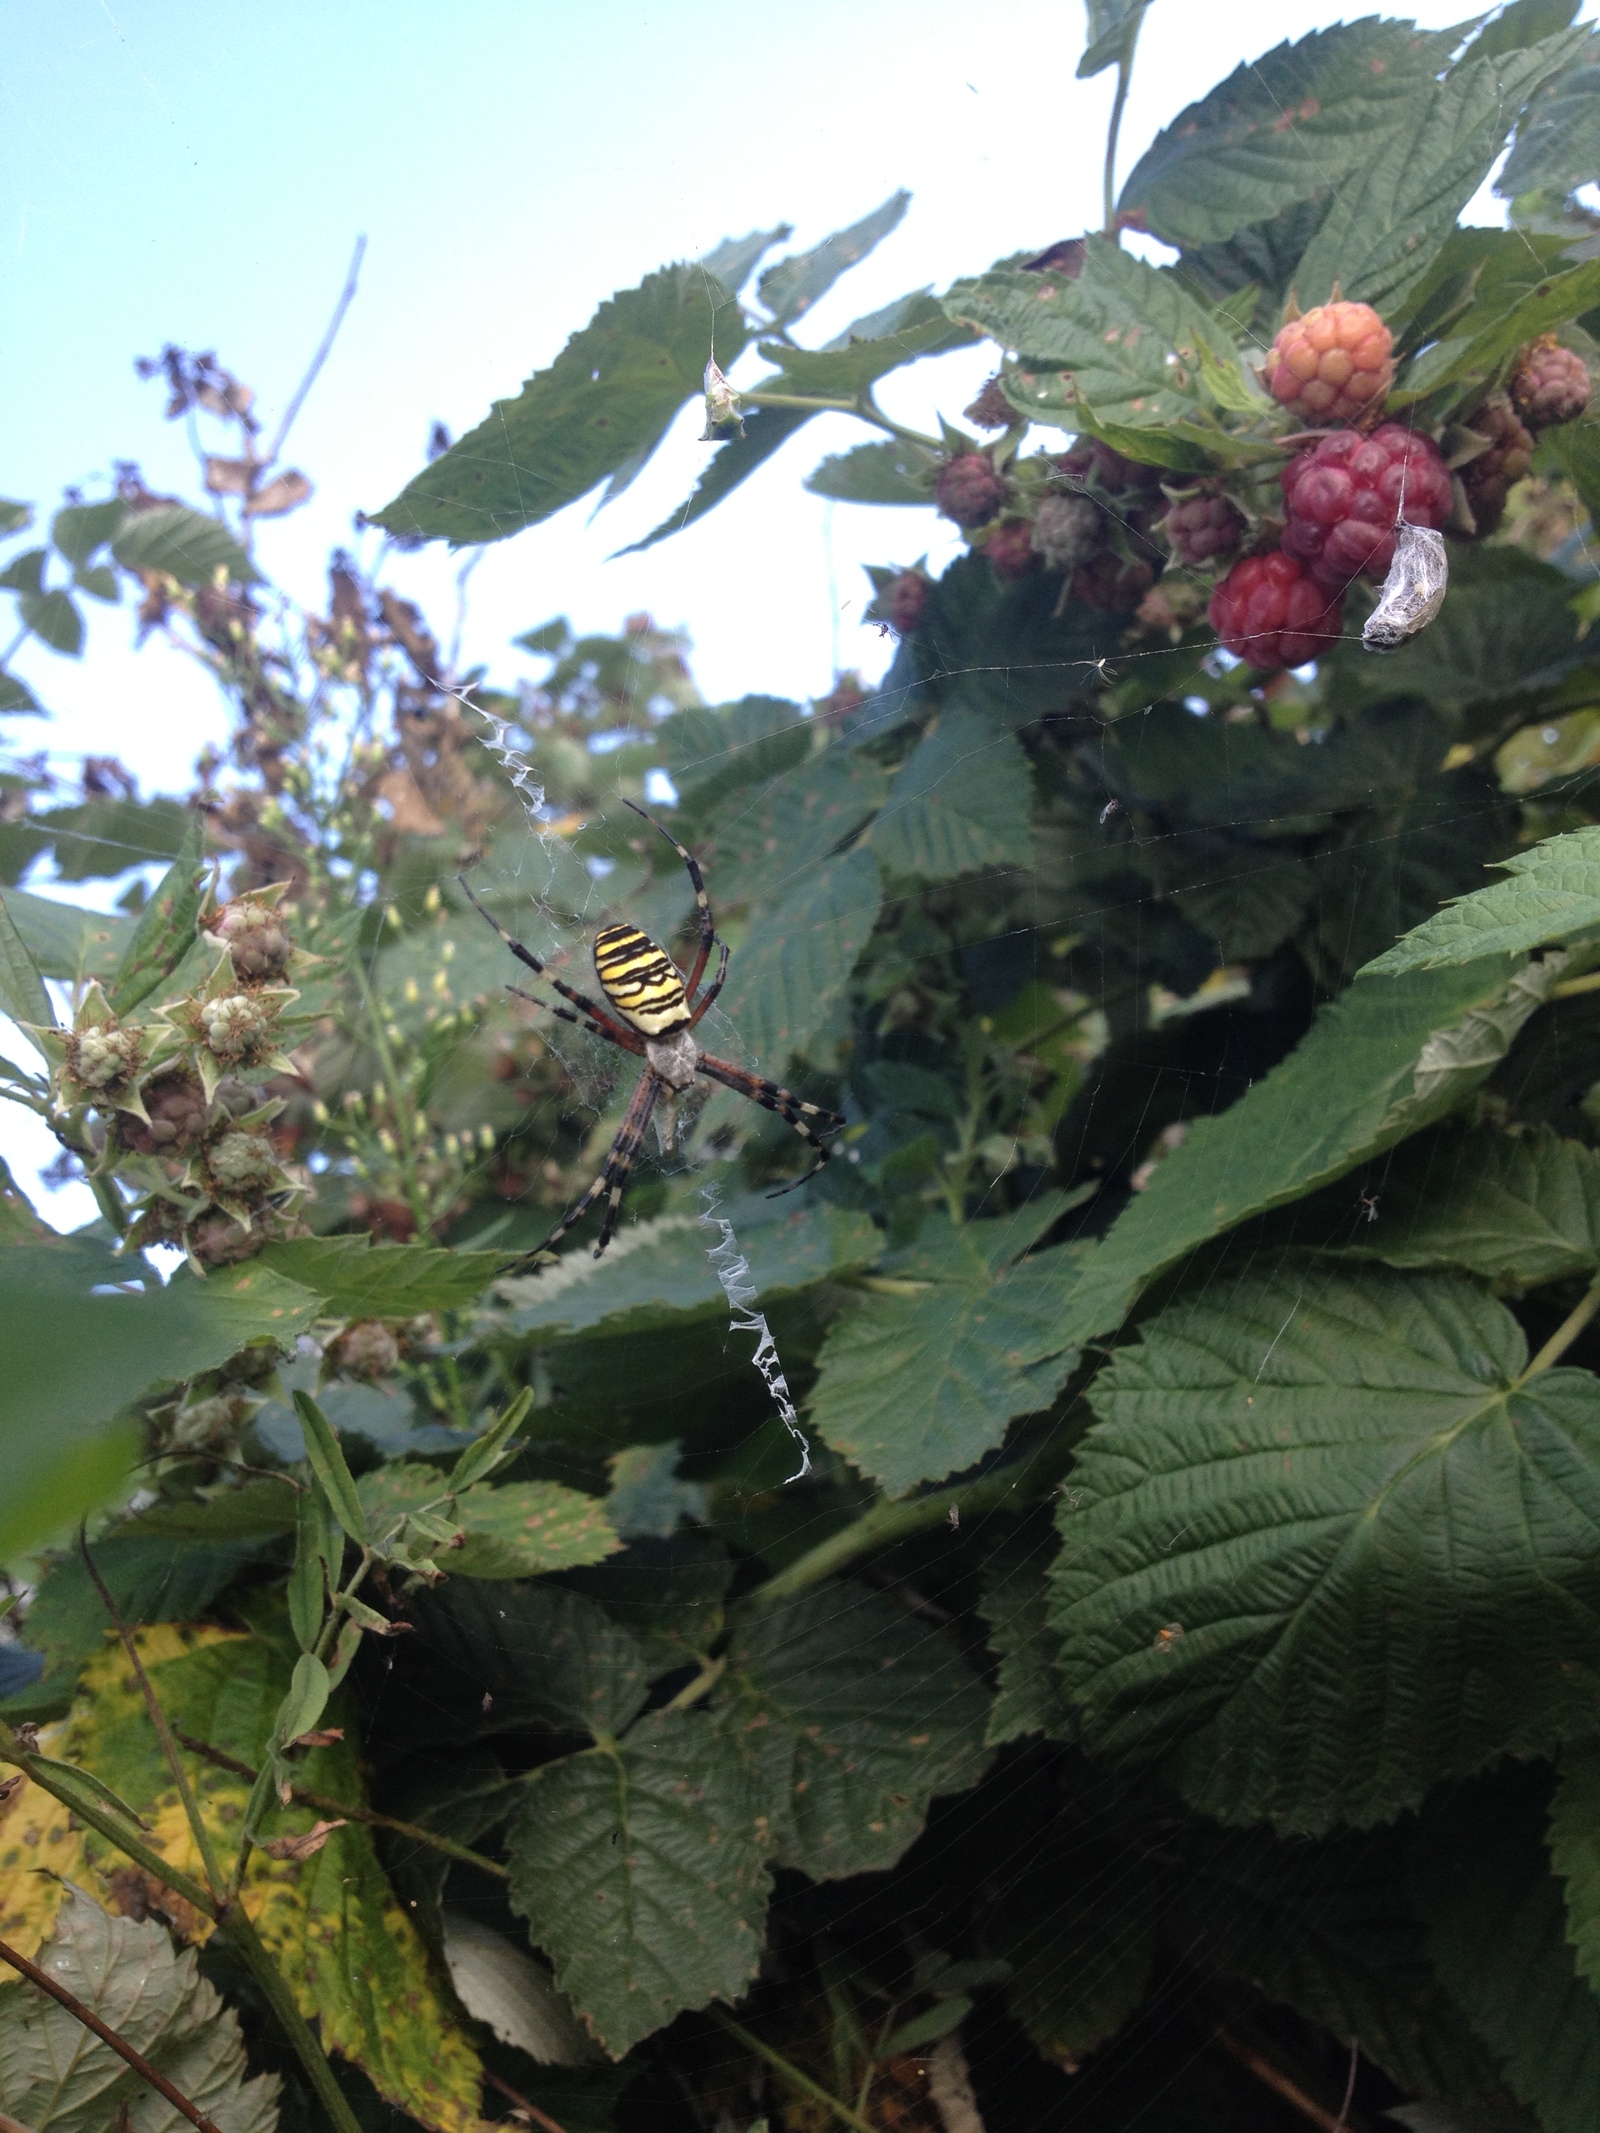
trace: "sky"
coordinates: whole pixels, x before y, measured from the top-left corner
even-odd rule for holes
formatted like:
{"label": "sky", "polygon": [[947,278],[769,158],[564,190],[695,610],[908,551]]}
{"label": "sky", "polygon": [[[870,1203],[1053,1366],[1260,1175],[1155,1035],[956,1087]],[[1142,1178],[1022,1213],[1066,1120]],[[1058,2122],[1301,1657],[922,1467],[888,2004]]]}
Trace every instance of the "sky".
{"label": "sky", "polygon": [[[267,8],[206,0],[6,0],[0,11],[0,407],[0,492],[51,509],[66,484],[102,494],[116,460],[139,460],[152,489],[195,494],[195,468],[183,426],[162,421],[162,386],[136,378],[133,360],[170,342],[210,350],[255,389],[269,434],[322,335],[358,235],[368,242],[357,295],[286,454],[316,485],[311,503],[260,531],[261,565],[300,602],[321,603],[327,552],[417,472],[435,419],[459,435],[553,356],[607,295],[725,238],[787,219],[807,246],[906,187],[913,202],[898,230],[815,308],[805,332],[815,343],[896,297],[1096,225],[1112,73],[1074,80],[1085,32],[1082,0],[811,0],[805,11],[516,0],[276,0]],[[941,564],[958,544],[931,511],[826,504],[799,486],[818,458],[873,435],[844,416],[819,418],[705,521],[643,555],[610,560],[687,496],[705,459],[691,408],[626,495],[596,517],[589,502],[487,550],[472,577],[462,650],[502,684],[542,670],[508,640],[559,613],[585,630],[613,631],[633,611],[688,629],[696,679],[713,702],[757,691],[805,699],[826,693],[836,667],[878,673],[890,649],[863,621],[866,561]],[[182,791],[201,745],[226,738],[226,715],[200,673],[158,642],[135,654],[130,609],[96,609],[84,659],[69,662],[29,645],[14,663],[55,719],[7,722],[0,750],[47,749],[67,773],[86,754],[117,754],[151,791]],[[1341,15],[1327,0],[1156,0],[1143,36],[1122,136],[1124,174],[1158,128],[1237,64]],[[888,410],[919,425],[960,411],[994,363],[966,349],[887,381]],[[385,578],[449,629],[459,559],[434,549],[395,558]],[[0,1119],[0,1145],[32,1192],[33,1144]],[[1460,20],[1460,0],[1426,0],[1406,11],[1429,28]],[[79,1187],[51,1200],[51,1220],[86,1220]]]}

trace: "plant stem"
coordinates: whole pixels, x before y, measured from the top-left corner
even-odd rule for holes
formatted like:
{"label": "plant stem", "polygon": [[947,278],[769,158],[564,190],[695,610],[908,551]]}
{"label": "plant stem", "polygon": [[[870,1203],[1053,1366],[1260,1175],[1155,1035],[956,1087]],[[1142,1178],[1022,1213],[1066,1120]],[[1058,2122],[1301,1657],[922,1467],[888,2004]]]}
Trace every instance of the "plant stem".
{"label": "plant stem", "polygon": [[407,1198],[419,1232],[428,1232],[431,1223],[421,1187],[411,1111],[402,1099],[401,1080],[380,1007],[359,954],[351,958],[350,966],[362,998],[370,1024],[396,1126]]}
{"label": "plant stem", "polygon": [[1573,1343],[1600,1308],[1600,1276],[1597,1276],[1578,1304],[1539,1350],[1516,1382],[1519,1386],[1548,1370]]}
{"label": "plant stem", "polygon": [[751,1605],[765,1605],[803,1591],[866,1555],[947,1521],[952,1507],[962,1513],[981,1516],[1005,1508],[1023,1509],[1043,1487],[1060,1477],[1071,1455],[1071,1445],[1049,1440],[1031,1454],[973,1480],[914,1498],[879,1503],[850,1525],[826,1539],[757,1588],[750,1596]]}
{"label": "plant stem", "polygon": [[843,2124],[853,2129],[853,2133],[876,2133],[868,2121],[832,2094],[755,2034],[716,2008],[709,2009],[713,2022],[770,2065],[784,2080],[801,2093],[822,2104]]}
{"label": "plant stem", "polygon": [[10,2116],[4,2110],[0,2108],[0,2133],[34,2133],[34,2129],[28,2127]]}
{"label": "plant stem", "polygon": [[22,1976],[56,2002],[126,2062],[142,2080],[202,2133],[221,2133],[214,2120],[198,2109],[173,2083],[130,2044],[55,1979],[9,1945],[0,1940],[0,1959],[18,1971]]}
{"label": "plant stem", "polygon": [[1215,2040],[1260,2081],[1325,2133],[1343,2133],[1343,2118],[1337,2119],[1309,2096],[1260,2053],[1225,2030],[1219,2030]]}

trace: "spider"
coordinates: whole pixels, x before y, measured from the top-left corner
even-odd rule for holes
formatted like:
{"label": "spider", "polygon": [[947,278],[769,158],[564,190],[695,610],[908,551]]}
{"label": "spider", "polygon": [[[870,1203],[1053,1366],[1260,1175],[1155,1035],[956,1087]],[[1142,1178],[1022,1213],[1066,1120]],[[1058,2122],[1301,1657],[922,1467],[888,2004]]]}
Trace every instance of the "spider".
{"label": "spider", "polygon": [[[603,1193],[609,1196],[594,1257],[600,1258],[615,1231],[626,1186],[653,1112],[664,1091],[672,1103],[699,1078],[714,1081],[779,1114],[818,1154],[812,1168],[779,1192],[795,1190],[821,1169],[832,1153],[820,1135],[843,1127],[843,1115],[803,1100],[788,1089],[703,1051],[693,1032],[725,985],[729,948],[717,939],[712,911],[699,865],[691,853],[640,807],[624,802],[662,835],[682,859],[695,894],[699,932],[698,952],[686,980],[664,950],[637,927],[621,923],[604,927],[594,937],[593,956],[596,975],[612,1014],[549,973],[541,960],[507,932],[477,898],[463,876],[457,879],[470,901],[519,961],[549,982],[571,1007],[557,1005],[509,984],[507,990],[647,1061],[621,1126],[596,1179],[539,1247],[520,1256],[508,1271],[521,1271],[555,1246]],[[698,992],[714,945],[720,949],[716,977],[703,993]]]}

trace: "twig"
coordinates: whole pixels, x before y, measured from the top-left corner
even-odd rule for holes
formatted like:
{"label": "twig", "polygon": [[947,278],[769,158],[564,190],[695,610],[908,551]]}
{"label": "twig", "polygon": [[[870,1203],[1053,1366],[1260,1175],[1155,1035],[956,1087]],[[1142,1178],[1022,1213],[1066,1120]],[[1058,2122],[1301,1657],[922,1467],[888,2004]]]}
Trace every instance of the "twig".
{"label": "twig", "polygon": [[1583,1297],[1539,1350],[1516,1381],[1517,1388],[1551,1368],[1583,1330],[1600,1308],[1600,1277],[1596,1277]]}
{"label": "twig", "polygon": [[484,2069],[487,2082],[548,2133],[566,2133],[559,2123],[493,2072]]}
{"label": "twig", "polygon": [[1260,2081],[1280,2096],[1324,2133],[1346,2133],[1343,2115],[1337,2119],[1260,2053],[1227,2031],[1218,2029],[1215,2039]]}
{"label": "twig", "polygon": [[149,1715],[175,1783],[214,1898],[218,1898],[226,1880],[191,1787],[168,1722],[151,1683],[131,1631],[91,1556],[84,1525],[79,1526],[79,1545],[84,1564],[116,1630],[134,1672]]}
{"label": "twig", "polygon": [[0,1958],[54,2000],[122,2058],[147,2083],[202,2133],[222,2133],[214,2121],[184,2096],[166,2076],[66,1988],[5,1942],[0,1940]]}
{"label": "twig", "polygon": [[257,464],[264,469],[275,463],[283,448],[290,430],[330,353],[345,316],[354,298],[367,241],[365,234],[357,237],[346,279],[323,337],[298,388],[292,397],[265,458]]}
{"label": "twig", "polygon": [[[502,1863],[425,1827],[339,1800],[306,1787],[293,1784],[290,1796],[299,1804],[389,1830],[408,1837],[502,1879],[509,1879],[509,1869]],[[176,1736],[183,1746],[215,1765],[254,1784],[260,1774],[244,1762],[179,1730]]]}
{"label": "twig", "polygon": [[1341,2132],[1345,2128],[1353,2099],[1360,2062],[1360,2047],[1359,2038],[1353,2038],[1351,2043],[1350,2060],[1347,2082],[1336,2123]]}
{"label": "twig", "polygon": [[845,2125],[853,2129],[853,2133],[875,2133],[869,2122],[756,2035],[713,2006],[708,2011],[714,2022],[748,2049],[764,2060],[786,2081],[803,2094],[824,2105]]}

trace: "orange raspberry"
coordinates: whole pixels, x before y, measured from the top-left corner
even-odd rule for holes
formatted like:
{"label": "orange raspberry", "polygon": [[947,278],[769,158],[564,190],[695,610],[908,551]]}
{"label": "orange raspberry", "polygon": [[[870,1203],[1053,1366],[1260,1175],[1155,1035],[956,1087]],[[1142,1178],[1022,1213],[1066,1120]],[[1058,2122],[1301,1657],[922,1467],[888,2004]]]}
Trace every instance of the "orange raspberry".
{"label": "orange raspberry", "polygon": [[1322,424],[1349,422],[1381,404],[1393,380],[1392,336],[1374,309],[1365,303],[1341,300],[1318,306],[1284,326],[1276,336],[1263,377],[1273,397],[1301,419]]}

